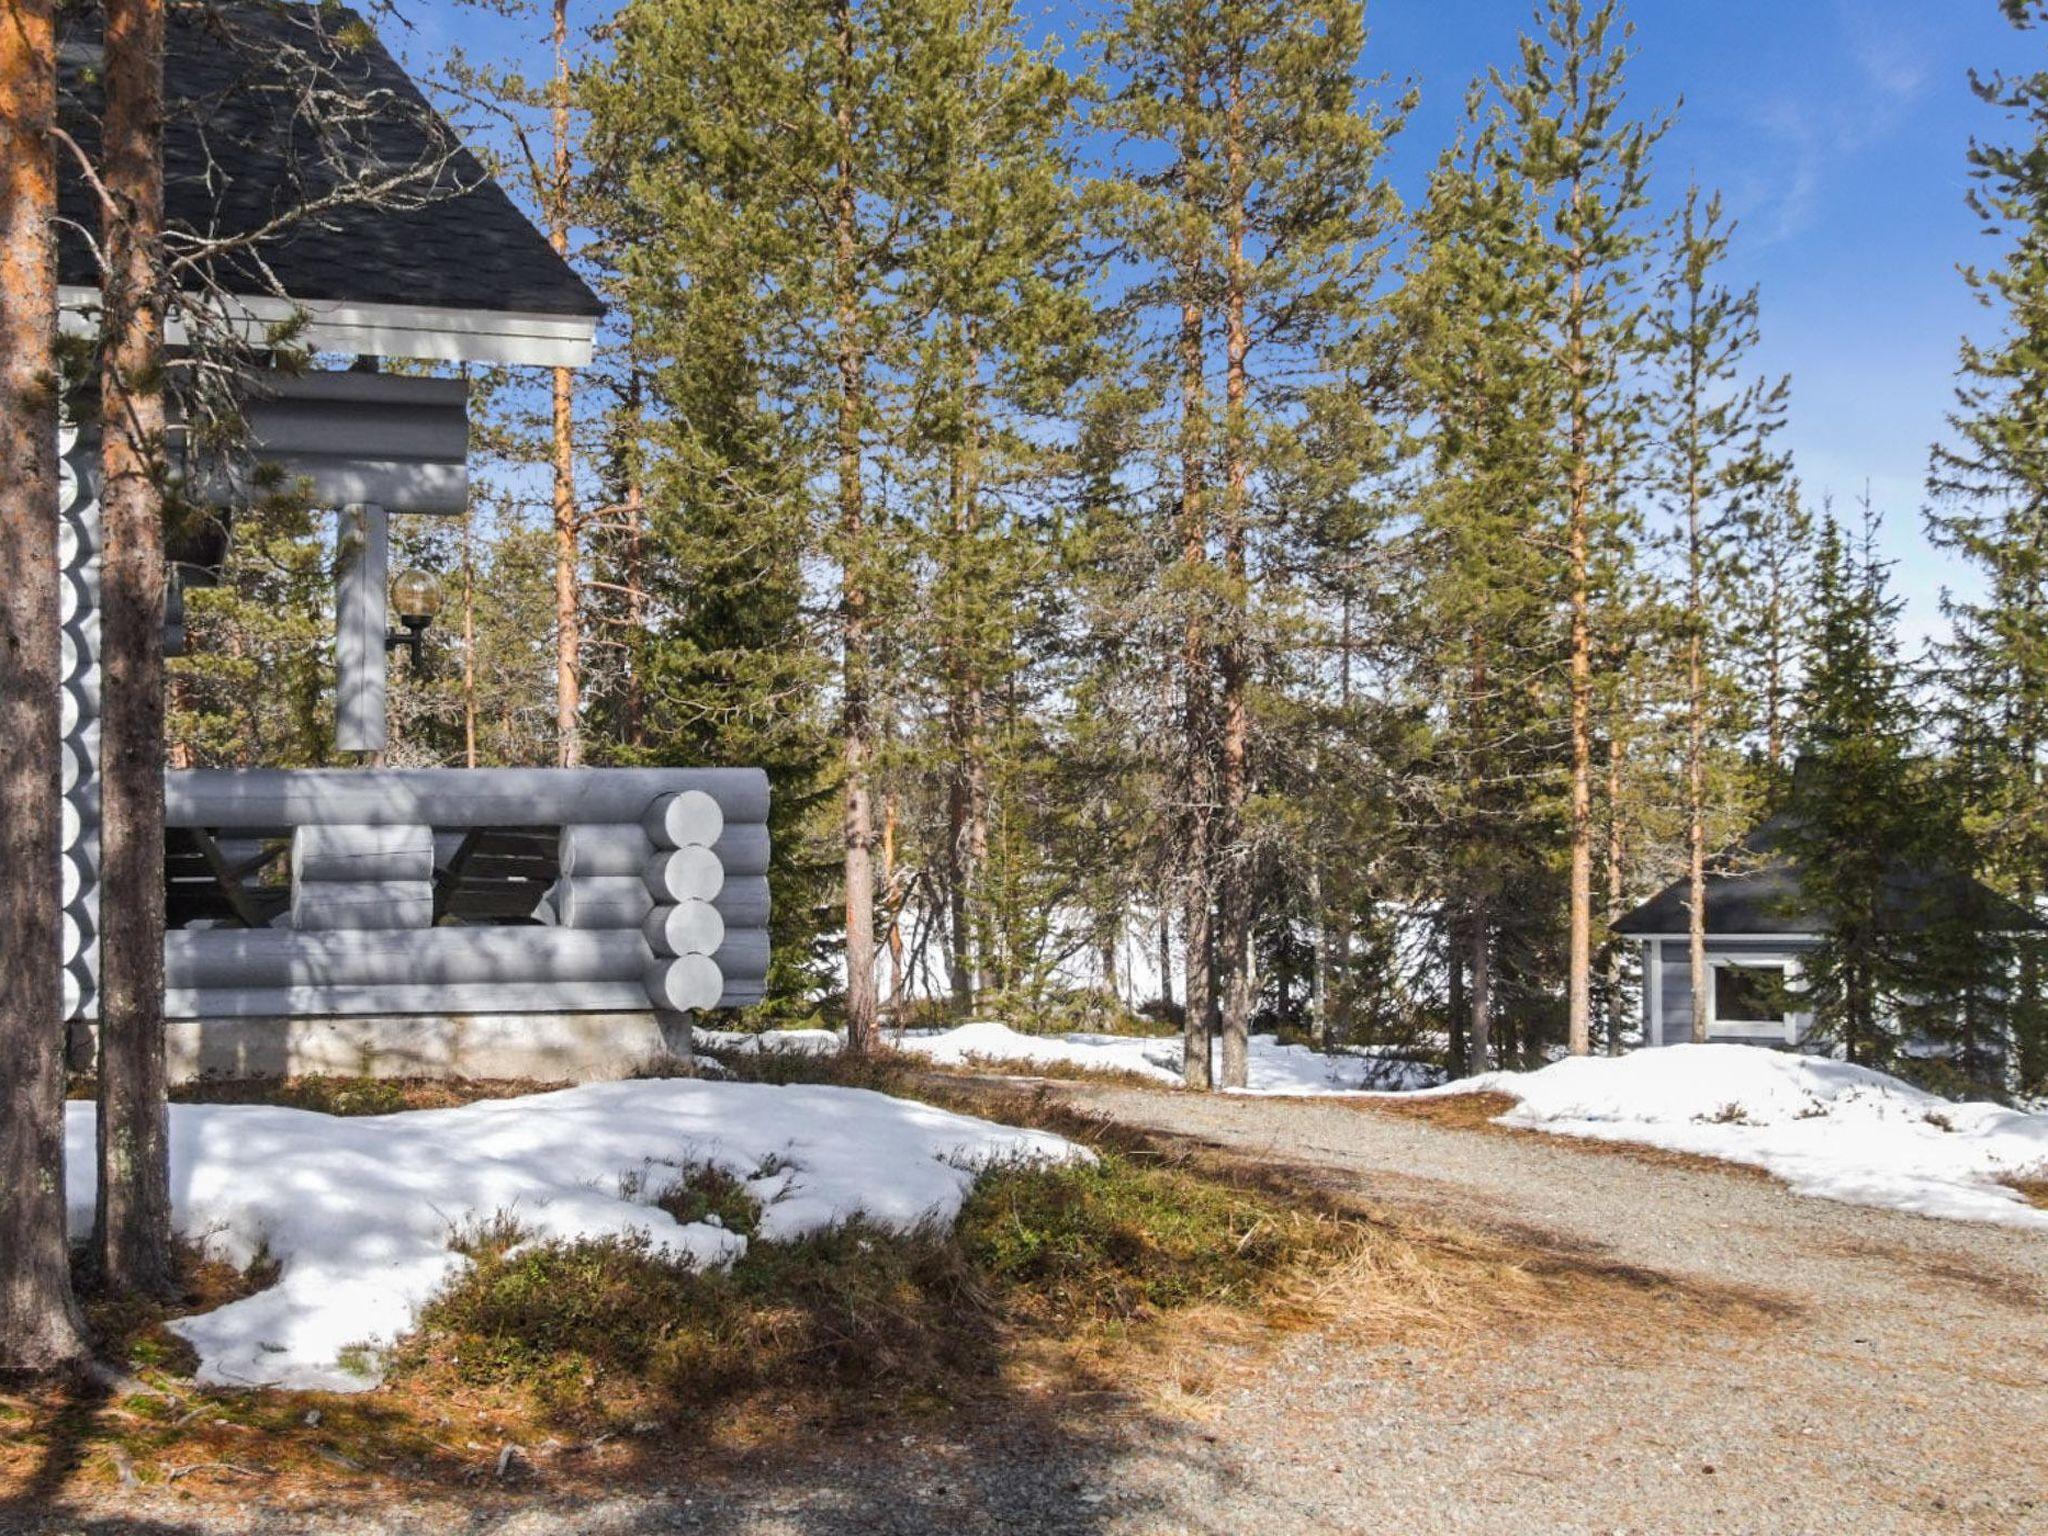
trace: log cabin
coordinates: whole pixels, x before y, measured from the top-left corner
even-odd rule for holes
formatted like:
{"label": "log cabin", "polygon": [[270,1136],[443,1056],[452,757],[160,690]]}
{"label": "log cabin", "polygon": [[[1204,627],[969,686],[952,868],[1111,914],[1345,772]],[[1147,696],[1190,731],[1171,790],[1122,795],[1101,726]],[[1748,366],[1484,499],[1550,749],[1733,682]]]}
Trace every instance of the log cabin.
{"label": "log cabin", "polygon": [[[350,1072],[575,1078],[620,1074],[682,1049],[695,1013],[759,1000],[768,970],[768,779],[757,769],[383,768],[390,651],[413,647],[433,617],[432,582],[388,572],[391,518],[461,516],[469,498],[467,364],[569,370],[589,365],[603,307],[587,285],[485,171],[361,18],[338,6],[231,4],[172,9],[166,49],[165,201],[169,250],[182,275],[167,340],[186,359],[225,337],[242,430],[231,452],[204,460],[192,444],[169,444],[183,497],[212,507],[201,533],[178,540],[166,649],[182,646],[181,584],[208,581],[224,560],[238,502],[283,483],[334,520],[335,755],[352,766],[171,770],[166,785],[166,1014],[173,1075]],[[61,440],[65,989],[75,1054],[89,1057],[97,1003],[99,883],[98,451],[87,422],[67,422]],[[90,336],[98,302],[92,191],[75,172],[61,182],[60,302],[67,331]],[[60,51],[63,126],[90,153],[97,137],[95,17],[70,13]]]}

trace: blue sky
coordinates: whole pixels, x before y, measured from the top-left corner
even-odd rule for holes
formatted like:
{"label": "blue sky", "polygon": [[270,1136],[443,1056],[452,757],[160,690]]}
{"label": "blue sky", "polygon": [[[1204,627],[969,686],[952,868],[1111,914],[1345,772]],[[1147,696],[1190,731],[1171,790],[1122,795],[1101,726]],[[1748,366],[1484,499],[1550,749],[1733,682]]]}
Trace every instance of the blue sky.
{"label": "blue sky", "polygon": [[[1993,255],[1964,206],[1965,150],[1973,132],[1997,138],[2005,124],[1969,92],[1968,70],[2028,68],[2043,60],[2042,40],[2006,25],[1992,0],[1636,0],[1631,97],[1641,113],[1683,102],[1679,121],[1658,154],[1663,195],[1676,199],[1689,176],[1723,192],[1739,222],[1730,279],[1760,284],[1764,303],[1763,369],[1794,377],[1790,443],[1809,491],[1852,503],[1867,485],[1886,516],[1898,587],[1907,600],[1909,639],[1937,630],[1940,588],[1969,579],[1924,543],[1919,522],[1927,446],[1942,431],[1959,336],[1989,319],[1970,299],[1955,268]],[[1395,178],[1411,194],[1456,127],[1465,85],[1490,64],[1511,61],[1515,34],[1529,22],[1529,0],[1368,0],[1368,71],[1419,82],[1423,101],[1395,155]],[[439,0],[404,7],[416,30],[393,40],[417,67],[459,35],[477,57],[527,57],[529,69],[545,69],[537,24],[511,24],[466,6]],[[1076,36],[1091,8],[1059,2],[1044,11],[1048,28]],[[571,0],[571,20],[584,26],[613,8]]]}
{"label": "blue sky", "polygon": [[[1884,514],[1911,637],[1937,628],[1941,586],[1969,581],[1923,540],[1920,516],[1927,447],[1943,430],[1959,337],[1988,322],[1956,274],[1959,263],[1991,261],[1994,249],[1963,205],[1970,135],[2000,136],[2004,121],[1969,91],[1968,71],[2033,68],[2046,61],[2040,35],[2018,33],[1984,0],[1641,0],[1629,8],[1639,50],[1629,87],[1639,111],[1682,100],[1682,115],[1657,157],[1665,196],[1680,194],[1688,175],[1723,191],[1741,224],[1731,257],[1731,278],[1761,285],[1764,313],[1763,367],[1794,378],[1790,441],[1808,489],[1851,503],[1867,485]],[[1399,156],[1401,183],[1409,187],[1458,122],[1460,86],[1506,51],[1531,10],[1525,0],[1380,0],[1368,8],[1378,69],[1420,79],[1424,101]]]}

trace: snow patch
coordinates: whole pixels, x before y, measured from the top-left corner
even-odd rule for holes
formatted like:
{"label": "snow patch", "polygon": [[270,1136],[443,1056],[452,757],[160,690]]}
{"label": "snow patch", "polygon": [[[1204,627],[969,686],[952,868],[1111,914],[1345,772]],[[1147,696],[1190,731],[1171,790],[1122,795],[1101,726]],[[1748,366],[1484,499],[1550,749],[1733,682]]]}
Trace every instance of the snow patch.
{"label": "snow patch", "polygon": [[811,1056],[834,1054],[842,1048],[843,1038],[839,1032],[825,1029],[795,1029],[752,1032],[692,1028],[693,1047],[721,1053],[745,1055],[786,1054]]}
{"label": "snow patch", "polygon": [[[1025,1035],[997,1022],[976,1022],[938,1033],[908,1032],[888,1037],[898,1049],[945,1065],[971,1066],[1000,1063],[1064,1064],[1099,1071],[1125,1071],[1177,1086],[1182,1082],[1182,1037],[1133,1037],[1078,1032],[1053,1035]],[[1441,1074],[1423,1064],[1362,1052],[1323,1054],[1304,1046],[1281,1044],[1275,1035],[1263,1034],[1249,1037],[1249,1087],[1241,1091],[1254,1095],[1297,1096],[1413,1088],[1439,1081]],[[1220,1045],[1211,1060],[1220,1059]]]}
{"label": "snow patch", "polygon": [[[173,1105],[169,1111],[173,1222],[178,1233],[238,1267],[266,1255],[280,1264],[279,1281],[265,1291],[170,1325],[197,1349],[201,1382],[354,1392],[377,1384],[379,1354],[411,1328],[421,1309],[470,1263],[452,1245],[503,1216],[532,1241],[644,1237],[656,1251],[712,1267],[743,1254],[747,1240],[712,1223],[681,1224],[652,1204],[689,1168],[708,1164],[741,1179],[763,1208],[760,1239],[785,1242],[858,1217],[895,1231],[955,1219],[978,1171],[1003,1162],[1085,1160],[1093,1154],[1055,1135],[999,1125],[865,1090],[679,1080],[607,1082],[448,1109],[354,1118],[262,1106]],[[91,1230],[96,1179],[94,1105],[67,1104],[66,1167],[69,1226],[79,1240]]]}
{"label": "snow patch", "polygon": [[1943,1099],[1881,1072],[1829,1059],[1732,1044],[1686,1045],[1638,1051],[1618,1058],[1571,1058],[1529,1073],[1493,1072],[1431,1090],[1437,1094],[1499,1092],[1519,1101],[1499,1123],[1594,1139],[1633,1142],[1763,1167],[1801,1194],[1946,1218],[1991,1221],[2048,1230],[2048,1214],[1997,1181],[2048,1170],[2048,1115]]}

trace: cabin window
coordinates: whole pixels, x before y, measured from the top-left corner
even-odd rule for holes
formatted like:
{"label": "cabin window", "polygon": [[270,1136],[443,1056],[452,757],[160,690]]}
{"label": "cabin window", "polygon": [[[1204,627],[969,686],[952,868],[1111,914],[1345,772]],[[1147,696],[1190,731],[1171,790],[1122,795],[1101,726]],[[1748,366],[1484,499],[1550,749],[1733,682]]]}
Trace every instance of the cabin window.
{"label": "cabin window", "polygon": [[1713,1013],[1716,1023],[1782,1026],[1788,1025],[1794,1012],[1787,968],[1781,965],[1717,962],[1713,968]]}

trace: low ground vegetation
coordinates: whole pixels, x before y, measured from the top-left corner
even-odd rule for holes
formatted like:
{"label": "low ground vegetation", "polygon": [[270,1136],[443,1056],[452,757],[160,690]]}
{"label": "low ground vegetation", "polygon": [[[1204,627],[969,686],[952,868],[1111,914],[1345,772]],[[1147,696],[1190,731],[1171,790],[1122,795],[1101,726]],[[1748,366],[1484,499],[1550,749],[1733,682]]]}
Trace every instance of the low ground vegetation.
{"label": "low ground vegetation", "polygon": [[[954,1229],[892,1235],[853,1223],[792,1243],[755,1242],[729,1271],[699,1272],[632,1241],[525,1243],[513,1218],[470,1234],[471,1268],[441,1295],[386,1365],[385,1386],[364,1395],[201,1389],[190,1382],[191,1353],[164,1324],[259,1289],[271,1278],[262,1262],[241,1273],[187,1252],[184,1293],[166,1303],[92,1303],[102,1355],[135,1375],[132,1390],[54,1386],[0,1393],[0,1507],[43,1504],[92,1489],[171,1488],[188,1495],[374,1496],[400,1484],[541,1483],[554,1488],[672,1474],[691,1456],[802,1447],[823,1431],[884,1430],[1000,1414],[1052,1423],[1119,1412],[1201,1413],[1228,1376],[1301,1327],[1337,1329],[1364,1343],[1426,1338],[1445,1343],[1545,1321],[1637,1315],[1646,1287],[1674,1306],[1691,1302],[1674,1287],[1357,1208],[1272,1167],[1257,1167],[1077,1114],[1045,1091],[981,1077],[937,1075],[905,1059],[762,1055],[730,1057],[727,1071],[765,1081],[827,1083],[914,1095],[949,1109],[1059,1131],[1095,1150],[1091,1165],[998,1167],[982,1177]],[[287,1102],[355,1115],[509,1092],[507,1084],[386,1085],[310,1079],[269,1085],[211,1084],[188,1092],[216,1102]],[[695,1168],[657,1198],[672,1215],[750,1232],[759,1214],[731,1176]]]}

